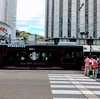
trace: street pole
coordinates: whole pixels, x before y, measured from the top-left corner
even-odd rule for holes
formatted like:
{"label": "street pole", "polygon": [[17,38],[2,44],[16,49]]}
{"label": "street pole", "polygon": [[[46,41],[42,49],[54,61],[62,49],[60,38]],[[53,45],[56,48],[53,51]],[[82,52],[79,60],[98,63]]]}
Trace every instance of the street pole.
{"label": "street pole", "polygon": [[80,12],[81,9],[84,5],[84,3],[82,3],[79,9]]}
{"label": "street pole", "polygon": [[81,9],[84,5],[84,3],[82,3],[78,10],[78,35],[77,35],[79,39],[80,27],[80,13]]}
{"label": "street pole", "polygon": [[90,54],[91,56],[92,46],[92,37],[90,35]]}

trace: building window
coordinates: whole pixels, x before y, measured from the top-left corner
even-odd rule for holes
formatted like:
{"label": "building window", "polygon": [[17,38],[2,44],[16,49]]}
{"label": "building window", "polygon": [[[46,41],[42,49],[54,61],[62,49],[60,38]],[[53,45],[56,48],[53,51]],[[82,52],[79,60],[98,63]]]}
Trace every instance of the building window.
{"label": "building window", "polygon": [[80,21],[79,12],[80,4],[80,0],[77,0],[76,7],[76,12],[77,10],[76,15],[76,38],[80,37],[79,36],[80,28],[79,30]]}
{"label": "building window", "polygon": [[[89,7],[88,3],[89,5],[88,0],[85,0],[85,32],[88,32],[88,14],[89,10],[88,12],[88,5]],[[88,35],[85,35],[86,38],[88,38]]]}
{"label": "building window", "polygon": [[93,37],[96,38],[97,38],[97,0],[94,0],[93,7],[93,31],[94,29],[93,33]]}
{"label": "building window", "polygon": [[63,27],[63,0],[60,0],[59,11],[59,37],[62,37]]}
{"label": "building window", "polygon": [[72,0],[68,0],[68,37],[71,37],[71,16],[72,4]]}
{"label": "building window", "polygon": [[80,39],[80,44],[83,45],[85,44],[85,40],[83,38],[81,41]]}
{"label": "building window", "polygon": [[52,0],[52,16],[51,29],[51,37],[53,37],[54,33],[54,0]]}

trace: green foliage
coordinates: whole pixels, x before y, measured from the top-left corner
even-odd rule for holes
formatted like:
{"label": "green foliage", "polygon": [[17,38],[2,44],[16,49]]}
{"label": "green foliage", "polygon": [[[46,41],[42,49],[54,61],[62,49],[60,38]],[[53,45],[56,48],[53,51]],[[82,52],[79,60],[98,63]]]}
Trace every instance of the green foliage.
{"label": "green foliage", "polygon": [[20,35],[20,31],[18,30],[16,30],[16,36]]}
{"label": "green foliage", "polygon": [[28,40],[27,37],[24,36],[24,38],[23,36],[24,40],[28,41],[26,40]]}
{"label": "green foliage", "polygon": [[[16,36],[23,36],[24,40],[28,41],[29,36],[31,35],[35,35],[36,34],[32,34],[28,32],[16,30]],[[39,35],[37,35],[36,38],[37,41],[43,41],[44,39],[44,37]]]}
{"label": "green foliage", "polygon": [[39,41],[44,40],[44,37],[42,36],[37,36],[36,40],[37,39]]}
{"label": "green foliage", "polygon": [[31,35],[32,34],[28,32],[27,34]]}

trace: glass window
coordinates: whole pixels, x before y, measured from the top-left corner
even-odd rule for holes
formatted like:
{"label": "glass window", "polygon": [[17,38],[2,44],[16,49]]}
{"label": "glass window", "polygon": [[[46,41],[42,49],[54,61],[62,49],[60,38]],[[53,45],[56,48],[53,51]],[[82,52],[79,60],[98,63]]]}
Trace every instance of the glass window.
{"label": "glass window", "polygon": [[96,26],[97,20],[97,0],[94,0],[93,3],[94,3],[93,8],[94,13],[93,14],[94,19],[93,20],[93,25],[94,23],[93,27],[93,31],[94,29],[93,33],[93,37],[96,38],[97,38],[97,24]]}
{"label": "glass window", "polygon": [[72,4],[72,0],[68,0],[68,37],[71,37],[71,16]]}
{"label": "glass window", "polygon": [[62,37],[63,25],[63,0],[60,0],[59,11],[59,37]]}
{"label": "glass window", "polygon": [[83,51],[76,50],[76,57],[83,57]]}

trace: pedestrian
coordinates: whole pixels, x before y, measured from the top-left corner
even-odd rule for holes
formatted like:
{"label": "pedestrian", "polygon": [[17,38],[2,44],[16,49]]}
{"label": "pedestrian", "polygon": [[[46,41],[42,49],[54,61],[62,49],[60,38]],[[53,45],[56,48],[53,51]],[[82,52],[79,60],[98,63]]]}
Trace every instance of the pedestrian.
{"label": "pedestrian", "polygon": [[98,58],[97,57],[98,65],[98,74],[100,74],[100,54]]}
{"label": "pedestrian", "polygon": [[97,59],[98,63],[99,66],[100,64],[100,55]]}
{"label": "pedestrian", "polygon": [[90,66],[90,56],[87,56],[84,61],[85,62],[85,66],[83,67],[85,67],[84,74],[87,76],[89,76]]}
{"label": "pedestrian", "polygon": [[96,68],[98,68],[98,60],[97,62],[96,58],[91,58],[91,59],[93,63],[92,62],[93,70],[93,78],[95,76]]}

